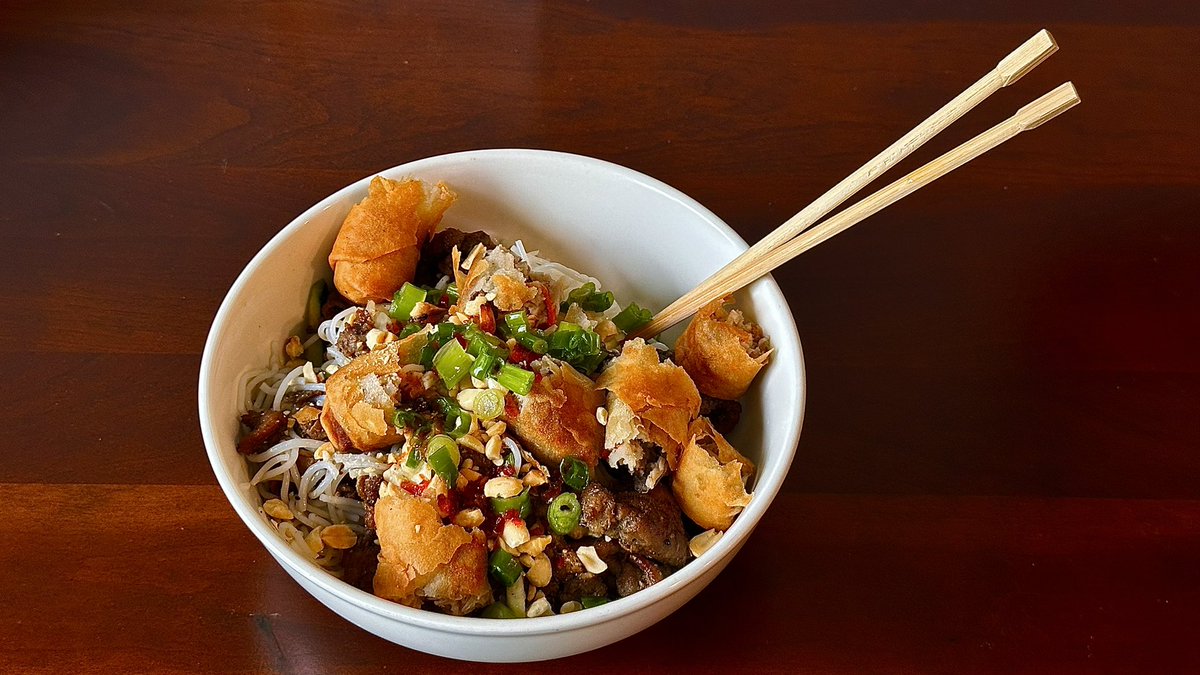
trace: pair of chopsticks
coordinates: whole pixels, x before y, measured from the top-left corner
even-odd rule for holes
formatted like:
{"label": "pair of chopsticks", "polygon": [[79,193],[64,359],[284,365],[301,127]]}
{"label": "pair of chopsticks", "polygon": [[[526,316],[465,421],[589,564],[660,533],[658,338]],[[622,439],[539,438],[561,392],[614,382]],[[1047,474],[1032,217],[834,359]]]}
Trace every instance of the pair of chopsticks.
{"label": "pair of chopsticks", "polygon": [[636,337],[656,335],[685,319],[710,302],[745,286],[779,266],[1021,133],[1041,125],[1080,102],[1073,84],[1068,81],[1023,107],[1013,116],[814,227],[810,226],[998,90],[1015,82],[1056,51],[1058,46],[1048,31],[1041,30],[998,63],[996,67],[906,134],[724,267],[657,314],[649,324],[636,332]]}

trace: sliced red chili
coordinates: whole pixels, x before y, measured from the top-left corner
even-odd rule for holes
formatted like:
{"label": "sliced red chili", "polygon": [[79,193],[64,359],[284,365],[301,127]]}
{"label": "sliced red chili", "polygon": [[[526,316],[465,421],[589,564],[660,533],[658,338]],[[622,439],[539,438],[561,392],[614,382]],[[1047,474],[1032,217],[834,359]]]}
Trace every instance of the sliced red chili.
{"label": "sliced red chili", "polygon": [[479,327],[482,331],[495,335],[496,329],[496,324],[494,312],[489,304],[485,304],[480,307]]}
{"label": "sliced red chili", "polygon": [[543,283],[537,283],[542,296],[547,312],[545,327],[556,325],[558,321],[557,314],[558,309],[551,296],[550,290],[547,284]]}
{"label": "sliced red chili", "polygon": [[534,360],[540,357],[540,355],[517,344],[512,347],[508,360],[513,363],[519,363],[525,365]]}

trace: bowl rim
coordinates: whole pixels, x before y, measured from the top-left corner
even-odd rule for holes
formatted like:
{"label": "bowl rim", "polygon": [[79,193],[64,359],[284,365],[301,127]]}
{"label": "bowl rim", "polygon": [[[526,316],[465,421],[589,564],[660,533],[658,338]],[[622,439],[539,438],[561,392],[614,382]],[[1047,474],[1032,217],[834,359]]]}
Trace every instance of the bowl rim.
{"label": "bowl rim", "polygon": [[781,470],[757,480],[751,502],[709,552],[647,589],[585,611],[541,617],[536,621],[499,621],[474,617],[459,617],[407,606],[375,596],[323,571],[291,548],[243,496],[240,484],[221,469],[220,434],[216,420],[210,419],[206,408],[215,391],[209,385],[216,362],[219,337],[227,332],[237,296],[241,295],[254,271],[292,235],[323,211],[364,189],[376,175],[393,176],[436,169],[438,165],[483,160],[524,160],[577,164],[605,171],[657,192],[689,210],[741,251],[747,248],[746,242],[715,214],[684,193],[659,180],[619,164],[584,155],[548,150],[516,148],[500,148],[462,151],[421,158],[372,173],[337,190],[304,211],[273,236],[243,268],[222,301],[208,333],[200,365],[198,389],[199,421],[209,463],[228,502],[245,524],[276,561],[304,577],[319,588],[377,616],[438,631],[497,637],[532,636],[571,631],[603,624],[640,612],[702,576],[710,568],[725,560],[744,543],[778,493],[794,459],[806,409],[807,387],[803,352],[793,314],[777,282],[769,275],[753,283],[764,286],[774,302],[770,310],[784,312],[785,335],[772,334],[774,344],[795,345],[796,377],[799,387],[795,422],[785,436]]}

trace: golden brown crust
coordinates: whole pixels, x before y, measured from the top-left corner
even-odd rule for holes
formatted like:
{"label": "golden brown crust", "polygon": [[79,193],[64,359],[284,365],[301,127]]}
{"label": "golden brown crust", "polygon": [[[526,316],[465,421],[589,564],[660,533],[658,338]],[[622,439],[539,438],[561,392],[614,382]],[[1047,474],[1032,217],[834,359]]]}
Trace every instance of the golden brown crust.
{"label": "golden brown crust", "polygon": [[604,394],[597,389],[592,381],[567,364],[563,364],[552,373],[541,378],[522,402],[516,416],[505,415],[507,426],[523,440],[527,449],[544,464],[556,466],[566,457],[573,457],[594,468],[603,449],[604,429],[596,419],[596,409],[604,404]]}
{"label": "golden brown crust", "polygon": [[684,369],[667,361],[660,363],[657,350],[639,338],[625,343],[619,356],[615,358],[600,376],[596,387],[609,390],[632,413],[632,424],[612,424],[606,432],[605,447],[614,448],[630,439],[627,431],[634,429],[662,448],[672,470],[678,465],[680,448],[688,438],[688,424],[699,414],[700,396],[695,385]]}
{"label": "golden brown crust", "polygon": [[442,182],[430,188],[418,180],[394,181],[377,175],[370,183],[367,198],[353,206],[342,225],[328,260],[334,272],[334,284],[340,293],[357,304],[364,304],[369,300],[381,301],[390,300],[403,283],[412,279],[422,246],[426,243],[445,211],[457,197]]}
{"label": "golden brown crust", "polygon": [[697,313],[675,345],[675,359],[690,375],[701,393],[714,398],[733,400],[744,395],[754,378],[769,359],[769,351],[754,359],[748,354],[749,346],[757,340],[751,332],[728,321],[728,313],[724,307],[732,301],[732,296],[725,296],[707,305]]}
{"label": "golden brown crust", "polygon": [[494,304],[499,310],[507,312],[519,310],[527,304],[539,298],[539,292],[536,287],[531,286],[520,280],[504,274],[495,274],[492,278],[495,288],[495,297]]}
{"label": "golden brown crust", "polygon": [[682,452],[679,465],[672,481],[672,489],[683,512],[698,525],[707,529],[727,530],[743,508],[749,504],[751,497],[744,489],[745,481],[754,472],[754,465],[729,444],[711,425],[707,419],[699,418],[689,427],[690,439]]}
{"label": "golden brown crust", "polygon": [[370,400],[363,388],[363,382],[367,377],[386,378],[396,375],[404,364],[416,362],[428,338],[423,334],[414,334],[356,358],[333,374],[326,382],[326,401],[321,414],[321,424],[330,440],[342,452],[358,450],[365,451],[386,447],[399,441],[402,437],[390,423],[388,414],[393,406]]}
{"label": "golden brown crust", "polygon": [[374,592],[377,596],[418,608],[426,599],[452,614],[465,614],[492,602],[491,588],[487,580],[487,549],[482,537],[477,537],[458,525],[444,525],[436,509],[425,501],[402,492],[394,492],[383,496],[376,502],[374,516],[380,544],[379,564],[374,579]]}

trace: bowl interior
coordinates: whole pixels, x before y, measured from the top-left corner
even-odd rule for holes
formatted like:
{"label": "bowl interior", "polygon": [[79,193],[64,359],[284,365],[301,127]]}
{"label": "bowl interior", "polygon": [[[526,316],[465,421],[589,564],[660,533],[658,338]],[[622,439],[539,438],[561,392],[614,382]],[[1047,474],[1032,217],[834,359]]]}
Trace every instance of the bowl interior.
{"label": "bowl interior", "polygon": [[[438,156],[400,166],[381,173],[390,178],[414,177],[447,183],[460,197],[444,218],[443,227],[486,230],[506,243],[522,238],[527,248],[597,278],[623,302],[635,301],[649,308],[663,307],[745,249],[745,243],[712,213],[678,191],[634,171],[595,159],[559,153],[527,150],[489,150]],[[248,487],[246,465],[235,449],[241,383],[246,373],[266,365],[301,321],[307,290],[316,279],[330,277],[326,258],[340,224],[352,205],[366,196],[368,177],[319,202],[273,238],[242,272],[220,308],[206,344],[200,375],[199,400],[201,425],[213,469],[234,508],[275,557],[292,565],[315,583],[347,597],[364,608],[405,621],[517,635],[551,631],[558,624],[611,620],[626,607],[642,606],[697,577],[706,559],[696,560],[665,581],[635,595],[594,610],[533,621],[502,622],[444,616],[394,605],[346,585],[289,549],[260,514],[257,494]],[[766,277],[739,294],[739,304],[762,325],[776,347],[771,362],[743,402],[745,413],[731,442],[758,465],[754,500],[707,557],[714,560],[732,553],[746,537],[773,498],[790,466],[803,415],[804,385],[802,356],[793,318],[778,285]]]}

